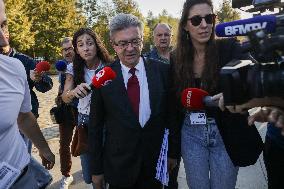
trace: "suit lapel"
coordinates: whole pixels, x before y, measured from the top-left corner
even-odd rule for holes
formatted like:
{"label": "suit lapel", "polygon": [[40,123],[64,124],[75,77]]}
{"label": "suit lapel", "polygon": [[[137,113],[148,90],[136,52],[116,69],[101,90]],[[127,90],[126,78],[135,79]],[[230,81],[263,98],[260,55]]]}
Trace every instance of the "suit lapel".
{"label": "suit lapel", "polygon": [[155,116],[156,110],[155,104],[158,104],[159,98],[157,96],[157,91],[159,87],[156,75],[154,75],[158,73],[155,73],[154,67],[151,62],[145,60],[144,56],[143,59],[143,60],[145,68],[147,78],[149,94],[149,98],[151,111],[151,114],[150,119],[154,114]]}
{"label": "suit lapel", "polygon": [[116,94],[112,97],[115,98],[114,101],[115,102],[120,103],[120,108],[121,106],[124,110],[125,115],[129,117],[129,119],[134,118],[136,118],[132,120],[135,120],[136,124],[133,124],[134,126],[138,124],[140,128],[141,127],[138,119],[135,117],[137,117],[132,109],[132,107],[128,97],[127,91],[125,87],[124,81],[121,68],[120,62],[119,60],[114,62],[112,67],[114,71],[115,71],[117,75],[115,80],[113,82],[113,87],[114,93],[112,94]]}

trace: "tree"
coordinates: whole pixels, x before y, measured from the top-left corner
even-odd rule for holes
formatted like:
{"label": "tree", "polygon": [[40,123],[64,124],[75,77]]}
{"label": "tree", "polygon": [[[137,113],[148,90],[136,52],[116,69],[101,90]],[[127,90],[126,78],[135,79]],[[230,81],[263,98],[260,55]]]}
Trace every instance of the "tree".
{"label": "tree", "polygon": [[24,0],[5,0],[7,18],[10,35],[10,45],[20,51],[25,53],[34,46],[34,41],[35,33],[31,31],[32,25],[32,23],[26,13],[25,6],[26,1]]}
{"label": "tree", "polygon": [[92,27],[94,25],[95,19],[99,16],[101,12],[98,6],[98,1],[96,0],[78,0],[78,2],[76,2],[76,6],[80,13],[86,17],[86,21],[85,25],[89,26],[87,27]]}
{"label": "tree", "polygon": [[240,19],[240,13],[239,13],[235,10],[232,8],[231,4],[231,0],[223,0],[223,2],[221,6],[220,4],[220,8],[221,9],[217,10],[217,17],[219,22],[221,23],[230,21]]}
{"label": "tree", "polygon": [[143,19],[143,15],[142,14],[139,10],[137,2],[136,2],[132,0],[113,0],[112,3],[113,1],[115,11],[117,14],[120,13],[132,14],[136,16],[141,19]]}
{"label": "tree", "polygon": [[104,44],[111,54],[114,54],[114,52],[111,46],[109,36],[109,27],[108,27],[110,20],[115,14],[115,12],[112,5],[109,2],[103,1],[99,3],[98,4],[98,14],[94,22],[93,29],[100,37]]}
{"label": "tree", "polygon": [[73,34],[78,28],[83,26],[84,18],[77,12],[74,0],[36,0],[38,1],[30,0],[26,0],[26,8],[29,18],[32,22],[32,27],[31,31],[35,33],[35,44],[33,49],[36,56],[44,57],[44,59],[49,60],[53,60],[57,59],[60,52],[60,40],[65,36],[72,36]]}

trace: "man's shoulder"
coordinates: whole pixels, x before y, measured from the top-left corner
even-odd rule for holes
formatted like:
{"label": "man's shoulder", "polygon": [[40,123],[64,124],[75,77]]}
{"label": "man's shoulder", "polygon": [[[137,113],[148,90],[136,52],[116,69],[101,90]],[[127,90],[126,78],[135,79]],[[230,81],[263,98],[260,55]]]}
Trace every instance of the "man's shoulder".
{"label": "man's shoulder", "polygon": [[149,57],[145,56],[147,57],[144,57],[147,63],[150,64],[154,65],[158,67],[165,68],[165,69],[169,67],[169,64],[165,64],[162,60],[156,58],[150,57],[148,56]]}
{"label": "man's shoulder", "polygon": [[26,63],[35,63],[34,59],[33,59],[29,56],[27,55],[16,51],[13,55],[13,57],[19,59],[21,62]]}
{"label": "man's shoulder", "polygon": [[5,67],[6,68],[0,71],[8,71],[12,73],[14,73],[20,76],[24,76],[25,78],[26,74],[25,69],[23,65],[19,59],[15,58],[0,54],[0,63],[1,67]]}

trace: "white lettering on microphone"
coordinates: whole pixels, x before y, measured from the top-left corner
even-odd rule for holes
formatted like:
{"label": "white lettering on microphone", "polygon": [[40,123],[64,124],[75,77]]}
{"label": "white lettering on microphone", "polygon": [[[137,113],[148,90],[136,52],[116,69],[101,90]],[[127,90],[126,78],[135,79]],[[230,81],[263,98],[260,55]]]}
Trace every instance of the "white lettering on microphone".
{"label": "white lettering on microphone", "polygon": [[254,23],[242,25],[229,26],[225,27],[225,34],[226,36],[239,35],[247,34],[248,32],[262,29],[265,29],[267,25],[267,22],[262,22],[264,23]]}
{"label": "white lettering on microphone", "polygon": [[187,107],[190,107],[191,105],[191,101],[192,91],[188,91],[186,98],[186,103]]}
{"label": "white lettering on microphone", "polygon": [[105,73],[105,70],[103,69],[99,71],[95,76],[97,81],[99,81],[99,79],[103,77]]}

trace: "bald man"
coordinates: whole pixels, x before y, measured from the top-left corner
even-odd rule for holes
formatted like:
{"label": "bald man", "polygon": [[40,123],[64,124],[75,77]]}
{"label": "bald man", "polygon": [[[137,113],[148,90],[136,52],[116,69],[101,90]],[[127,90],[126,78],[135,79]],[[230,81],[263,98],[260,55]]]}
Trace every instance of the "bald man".
{"label": "bald man", "polygon": [[164,63],[169,64],[170,55],[171,49],[172,49],[170,45],[171,43],[172,33],[171,28],[168,24],[164,23],[159,23],[154,27],[153,34],[154,44],[154,48],[148,53],[145,55],[152,59],[158,60]]}
{"label": "bald man", "polygon": [[[149,52],[144,55],[151,60],[155,60],[163,63],[168,64],[170,63],[170,53],[172,49],[171,45],[170,47],[172,35],[171,27],[168,24],[164,23],[158,23],[154,28],[153,30],[154,48]],[[178,187],[177,177],[178,175],[181,158],[179,157],[177,160],[177,166],[172,170],[170,174],[168,186],[165,186],[165,189],[177,189]]]}

